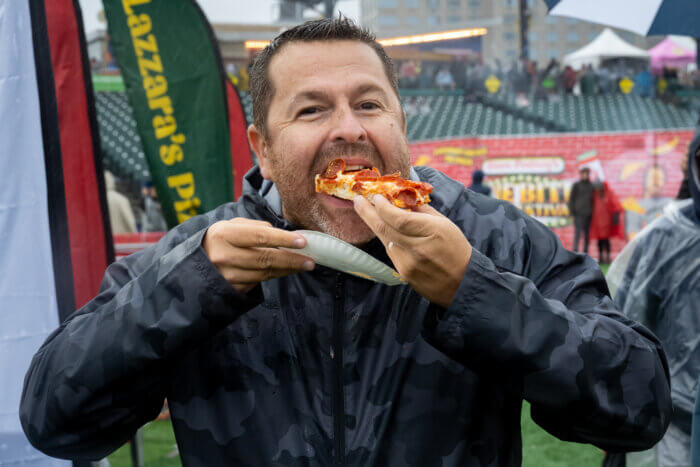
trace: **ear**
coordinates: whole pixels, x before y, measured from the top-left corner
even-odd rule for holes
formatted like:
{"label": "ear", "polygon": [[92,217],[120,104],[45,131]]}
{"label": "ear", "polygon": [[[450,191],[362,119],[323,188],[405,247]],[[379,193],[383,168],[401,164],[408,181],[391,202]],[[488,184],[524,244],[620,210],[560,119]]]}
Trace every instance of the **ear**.
{"label": "ear", "polygon": [[247,130],[248,139],[251,147],[256,154],[263,178],[270,180],[271,176],[269,153],[269,147],[265,138],[255,125],[251,124]]}

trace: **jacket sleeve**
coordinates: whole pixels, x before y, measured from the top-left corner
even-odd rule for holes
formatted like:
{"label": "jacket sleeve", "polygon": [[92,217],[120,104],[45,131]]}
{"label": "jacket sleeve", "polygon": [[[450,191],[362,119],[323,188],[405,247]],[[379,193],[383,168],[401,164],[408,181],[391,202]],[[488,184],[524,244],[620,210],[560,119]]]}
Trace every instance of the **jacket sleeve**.
{"label": "jacket sleeve", "polygon": [[[671,406],[668,368],[660,342],[649,330],[621,314],[610,299],[604,277],[596,263],[589,257],[572,253],[564,249],[556,236],[541,223],[522,215],[512,215],[512,211],[502,219],[500,244],[487,239],[475,246],[469,264],[454,300],[446,310],[433,305],[427,319],[426,338],[442,351],[478,372],[501,382],[517,396],[531,403],[533,419],[542,427],[562,440],[590,443],[608,451],[642,450],[651,447],[662,437],[670,420]],[[510,268],[499,267],[486,255],[477,250],[477,245]],[[463,225],[478,225],[478,219],[467,219]],[[464,228],[466,235],[470,239],[470,228]]]}
{"label": "jacket sleeve", "polygon": [[172,230],[154,246],[116,262],[107,269],[98,295],[68,318],[47,339],[34,356],[25,379],[20,408],[20,419],[27,437],[34,446],[50,456],[74,459],[99,459],[121,446],[141,425],[155,418],[162,406],[168,383],[169,365],[176,362],[178,356],[223,328],[260,301],[260,297],[249,297],[237,293],[216,270],[202,249],[201,242],[209,223],[208,214],[193,219]]}
{"label": "jacket sleeve", "polygon": [[631,248],[619,285],[613,297],[615,304],[624,315],[654,331],[658,322],[657,315],[666,295],[665,287],[667,281],[657,276],[655,269],[650,269],[641,263],[656,263],[664,257],[663,251],[658,251],[654,242],[646,241],[653,236],[653,231],[646,234],[634,240],[640,240],[629,244],[625,248]]}

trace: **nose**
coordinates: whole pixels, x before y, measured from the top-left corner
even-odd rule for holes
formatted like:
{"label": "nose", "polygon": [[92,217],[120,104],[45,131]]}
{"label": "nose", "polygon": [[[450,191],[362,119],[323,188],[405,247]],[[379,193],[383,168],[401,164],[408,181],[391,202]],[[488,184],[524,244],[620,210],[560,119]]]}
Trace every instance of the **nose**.
{"label": "nose", "polygon": [[367,140],[367,134],[359,119],[350,108],[345,106],[336,110],[331,123],[332,127],[329,137],[332,142],[338,142],[353,143]]}

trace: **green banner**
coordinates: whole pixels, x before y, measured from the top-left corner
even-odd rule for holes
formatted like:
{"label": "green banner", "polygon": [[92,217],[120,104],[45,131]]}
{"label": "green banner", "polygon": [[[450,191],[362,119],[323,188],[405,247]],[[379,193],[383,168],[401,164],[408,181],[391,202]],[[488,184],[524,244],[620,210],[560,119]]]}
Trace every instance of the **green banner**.
{"label": "green banner", "polygon": [[103,0],[112,45],[120,68],[154,184],[158,193],[164,217],[170,227],[233,200],[233,182],[224,79],[217,46],[208,22],[194,0]]}

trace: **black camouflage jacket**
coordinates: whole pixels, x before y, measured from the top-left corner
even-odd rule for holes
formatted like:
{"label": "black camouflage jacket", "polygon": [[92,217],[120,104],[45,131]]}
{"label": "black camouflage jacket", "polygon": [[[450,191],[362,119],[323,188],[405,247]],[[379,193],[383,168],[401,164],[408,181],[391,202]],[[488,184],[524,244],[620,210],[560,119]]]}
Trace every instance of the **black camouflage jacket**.
{"label": "black camouflage jacket", "polygon": [[[248,176],[243,198],[178,226],[155,245],[109,266],[99,295],[64,322],[37,351],[27,375],[21,402],[21,424],[32,443],[50,456],[97,459],[116,449],[140,426],[156,416],[167,396],[183,466],[331,466],[516,466],[521,464],[520,412],[523,398],[531,403],[533,420],[560,439],[590,443],[611,450],[647,449],[663,436],[671,410],[666,362],[658,339],[642,326],[620,315],[610,300],[602,273],[591,258],[566,251],[552,232],[507,203],[476,194],[431,168],[417,167],[419,177],[435,186],[433,206],[459,225],[475,250],[456,296],[448,310],[429,303],[408,286],[389,287],[323,268],[266,282],[247,297],[239,294],[218,274],[200,246],[205,231],[213,222],[238,216],[267,220],[277,227],[294,228],[276,214],[271,203],[277,190],[254,169]],[[389,260],[376,240],[365,249],[385,262]]]}

